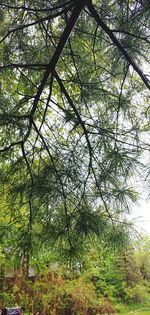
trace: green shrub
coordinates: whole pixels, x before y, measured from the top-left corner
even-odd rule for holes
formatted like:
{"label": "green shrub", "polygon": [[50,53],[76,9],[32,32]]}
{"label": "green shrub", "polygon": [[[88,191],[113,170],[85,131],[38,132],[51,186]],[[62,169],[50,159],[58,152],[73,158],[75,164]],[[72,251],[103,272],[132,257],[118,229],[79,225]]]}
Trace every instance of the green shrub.
{"label": "green shrub", "polygon": [[150,303],[150,298],[147,288],[142,284],[136,284],[133,288],[129,287],[125,288],[125,300],[128,302],[134,302],[144,304]]}
{"label": "green shrub", "polygon": [[10,292],[4,292],[0,293],[0,305],[7,305],[8,307],[16,304],[16,299],[15,294],[14,294]]}

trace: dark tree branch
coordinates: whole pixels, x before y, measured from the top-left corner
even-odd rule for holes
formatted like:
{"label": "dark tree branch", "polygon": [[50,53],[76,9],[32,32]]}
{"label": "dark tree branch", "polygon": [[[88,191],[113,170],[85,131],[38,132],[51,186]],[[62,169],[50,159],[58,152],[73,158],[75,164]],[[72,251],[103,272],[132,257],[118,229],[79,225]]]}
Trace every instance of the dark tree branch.
{"label": "dark tree branch", "polygon": [[66,10],[66,8],[60,12],[56,13],[52,15],[52,14],[40,19],[38,19],[38,20],[31,23],[26,24],[22,25],[19,26],[7,32],[7,33],[2,39],[0,42],[0,44],[12,33],[16,32],[17,31],[24,30],[22,29],[27,28],[34,25],[39,24],[44,21],[50,20],[56,17],[60,16],[68,10],[72,8],[72,5],[70,5]]}
{"label": "dark tree branch", "polygon": [[85,124],[76,108],[65,87],[62,82],[60,77],[59,76],[56,71],[55,71],[54,75],[59,85],[61,90],[65,96],[69,104],[73,110],[77,118],[78,122],[81,126],[83,130],[86,140],[88,147],[90,160],[89,163],[89,169],[91,168],[92,162],[92,150],[93,152],[91,145],[88,135],[88,133],[86,129]]}
{"label": "dark tree branch", "polygon": [[119,115],[121,107],[121,100],[123,92],[123,88],[125,83],[125,79],[126,80],[129,68],[129,63],[126,68],[126,70],[121,84],[119,97],[118,100],[118,106],[116,116],[116,137],[115,146],[116,148],[118,138],[118,134],[119,120]]}
{"label": "dark tree branch", "polygon": [[111,29],[111,32],[116,33],[120,33],[131,36],[132,37],[142,40],[149,44],[150,44],[150,40],[149,42],[148,37],[150,37],[150,36],[145,37],[139,36],[141,35],[134,34],[130,32],[123,30],[115,29]]}
{"label": "dark tree branch", "polygon": [[112,41],[122,54],[127,62],[129,63],[141,78],[144,83],[149,90],[150,90],[150,82],[142,71],[136,64],[132,58],[130,56],[127,51],[120,43],[116,37],[106,24],[103,21],[100,16],[97,12],[91,0],[88,0],[87,2],[87,6],[92,16],[100,27],[106,32]]}
{"label": "dark tree branch", "polygon": [[37,93],[34,99],[33,105],[30,114],[29,125],[28,130],[25,137],[24,138],[24,143],[28,138],[31,132],[32,127],[33,123],[34,114],[37,108],[38,102],[45,86],[49,77],[50,74],[54,75],[53,74],[54,71],[61,54],[66,43],[73,29],[84,6],[85,2],[86,1],[81,1],[77,0],[76,2],[76,6],[75,6],[68,22],[60,39],[55,51],[47,68],[39,86],[38,89]]}
{"label": "dark tree branch", "polygon": [[45,140],[41,133],[34,122],[33,121],[33,125],[36,132],[39,136],[41,140],[44,145],[50,159],[54,168],[56,175],[57,179],[59,182],[61,187],[63,198],[64,207],[65,215],[66,224],[67,232],[67,239],[70,246],[70,248],[74,248],[73,247],[71,240],[70,233],[70,228],[68,220],[68,216],[67,201],[67,196],[65,192],[64,185],[61,177],[59,173],[55,164],[54,158],[53,157]]}
{"label": "dark tree branch", "polygon": [[2,149],[0,149],[0,153],[9,151],[10,149],[18,145],[21,145],[22,141],[23,140],[14,142],[8,146]]}
{"label": "dark tree branch", "polygon": [[45,70],[46,67],[47,69],[48,64],[23,64],[17,63],[19,64],[9,64],[1,66],[0,67],[1,70],[9,68],[21,68],[25,69],[28,68],[26,69],[41,70]]}
{"label": "dark tree branch", "polygon": [[30,119],[30,115],[17,115],[9,113],[10,114],[0,114],[0,119],[3,119],[5,121],[10,122],[14,120],[19,120]]}
{"label": "dark tree branch", "polygon": [[76,1],[77,3],[73,10],[73,11],[67,24],[61,37],[54,53],[48,66],[41,82],[34,100],[33,106],[31,111],[31,115],[33,116],[36,110],[39,99],[47,81],[50,74],[51,73],[52,75],[54,71],[61,54],[68,39],[74,27],[83,8],[84,7],[85,1]]}
{"label": "dark tree branch", "polygon": [[33,187],[33,179],[32,170],[28,161],[24,147],[24,142],[21,142],[21,144],[22,154],[27,166],[27,168],[29,172],[31,179],[32,185]]}
{"label": "dark tree branch", "polygon": [[23,6],[14,6],[3,3],[0,4],[3,8],[5,8],[17,10],[23,10],[27,11],[40,12],[47,12],[51,11],[52,12],[56,10],[61,9],[66,6],[73,2],[72,0],[71,0],[67,2],[63,4],[62,4],[59,6],[47,8],[39,9],[29,7]]}

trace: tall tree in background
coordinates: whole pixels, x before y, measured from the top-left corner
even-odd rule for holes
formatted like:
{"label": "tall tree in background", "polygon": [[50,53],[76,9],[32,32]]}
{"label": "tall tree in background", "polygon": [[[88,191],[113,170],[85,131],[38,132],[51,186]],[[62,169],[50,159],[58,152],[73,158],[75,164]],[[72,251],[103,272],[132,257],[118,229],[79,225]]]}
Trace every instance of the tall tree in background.
{"label": "tall tree in background", "polygon": [[[141,157],[145,157],[150,148],[148,136],[149,130],[149,96],[150,85],[148,72],[150,5],[148,1],[105,1],[88,0],[54,1],[7,0],[0,3],[1,35],[0,69],[1,73],[0,116],[0,128],[1,204],[3,216],[0,225],[0,232],[6,248],[12,248],[12,242],[21,252],[22,261],[29,263],[29,254],[40,246],[60,247],[62,257],[78,257],[86,248],[86,242],[97,236],[103,239],[109,239],[109,230],[114,228],[114,241],[119,239],[119,232],[124,232],[124,214],[129,212],[131,203],[136,201],[137,195],[131,185],[131,176],[135,175],[143,168]],[[145,171],[147,180],[149,175]]]}

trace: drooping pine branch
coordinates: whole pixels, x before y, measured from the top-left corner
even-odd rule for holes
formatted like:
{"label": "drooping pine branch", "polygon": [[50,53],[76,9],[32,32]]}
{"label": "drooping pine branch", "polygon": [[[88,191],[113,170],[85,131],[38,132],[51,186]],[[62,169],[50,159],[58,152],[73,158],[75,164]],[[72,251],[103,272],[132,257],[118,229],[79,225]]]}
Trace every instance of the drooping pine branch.
{"label": "drooping pine branch", "polygon": [[90,13],[97,23],[108,35],[114,44],[119,50],[121,52],[125,59],[133,68],[140,77],[148,89],[150,90],[150,82],[143,72],[134,61],[130,56],[127,51],[121,44],[119,41],[107,25],[103,21],[93,5],[91,0],[88,0],[87,2],[87,6],[89,10]]}

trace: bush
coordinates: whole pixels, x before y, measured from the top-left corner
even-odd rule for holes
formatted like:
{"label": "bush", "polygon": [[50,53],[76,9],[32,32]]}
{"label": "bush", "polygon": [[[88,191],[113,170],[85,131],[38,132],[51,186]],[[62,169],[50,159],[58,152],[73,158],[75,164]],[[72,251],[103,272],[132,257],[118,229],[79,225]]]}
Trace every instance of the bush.
{"label": "bush", "polygon": [[134,302],[144,304],[150,303],[150,298],[147,288],[142,284],[138,284],[132,288],[130,287],[128,287],[124,289],[125,291],[125,300],[128,302]]}
{"label": "bush", "polygon": [[[34,315],[38,312],[43,315],[76,315],[85,314],[96,315],[100,310],[99,306],[98,297],[93,284],[90,280],[86,280],[81,276],[75,279],[66,279],[62,273],[58,272],[57,274],[53,272],[49,272],[49,273],[36,277],[33,282],[23,279],[18,276],[14,280],[11,286],[9,282],[9,290],[12,292],[10,293],[3,293],[3,304],[10,306],[18,304],[23,308],[25,312],[32,312]],[[8,287],[5,285],[5,291],[7,291]]]}
{"label": "bush", "polygon": [[16,299],[15,294],[8,292],[3,292],[1,293],[0,294],[0,307],[4,306],[2,305],[7,305],[8,307],[16,304]]}

